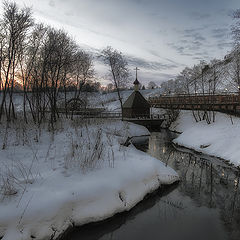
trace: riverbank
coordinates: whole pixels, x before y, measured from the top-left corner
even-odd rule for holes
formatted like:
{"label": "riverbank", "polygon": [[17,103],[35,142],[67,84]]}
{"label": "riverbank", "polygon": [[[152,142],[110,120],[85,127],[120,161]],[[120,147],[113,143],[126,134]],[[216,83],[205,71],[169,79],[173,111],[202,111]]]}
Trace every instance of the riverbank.
{"label": "riverbank", "polygon": [[77,228],[73,228],[60,240],[77,240],[82,239],[86,240],[99,239],[121,239],[142,240],[149,239],[153,240],[166,239],[186,239],[203,240],[201,239],[235,240],[240,239],[239,226],[238,222],[239,216],[237,209],[239,205],[239,191],[236,191],[236,182],[239,177],[237,172],[230,168],[219,159],[203,154],[199,154],[194,151],[180,147],[177,149],[170,143],[178,135],[163,128],[160,132],[152,132],[147,143],[138,145],[136,143],[137,148],[160,160],[175,170],[179,175],[181,180],[177,185],[166,186],[165,190],[156,191],[130,211],[120,214],[105,221],[87,225]]}
{"label": "riverbank", "polygon": [[222,158],[228,161],[236,166],[240,166],[240,150],[239,146],[240,140],[240,118],[221,113],[216,113],[216,120],[214,123],[208,124],[204,121],[196,122],[193,116],[191,111],[181,111],[179,115],[177,120],[171,125],[170,130],[182,133],[172,141],[181,146],[187,147],[206,154]]}
{"label": "riverbank", "polygon": [[119,121],[96,122],[92,123],[72,122],[65,120],[57,125],[57,129],[53,132],[46,128],[39,131],[33,127],[28,128],[22,124],[11,129],[1,130],[1,136],[7,136],[0,139],[0,143],[4,148],[0,150],[1,178],[0,227],[0,234],[4,240],[33,239],[55,239],[70,226],[79,226],[91,222],[99,221],[110,217],[117,213],[130,210],[148,194],[159,188],[163,184],[171,184],[179,179],[177,173],[171,168],[166,166],[158,160],[138,150],[132,145],[125,147],[121,145],[127,137],[145,135],[150,134],[145,127]]}

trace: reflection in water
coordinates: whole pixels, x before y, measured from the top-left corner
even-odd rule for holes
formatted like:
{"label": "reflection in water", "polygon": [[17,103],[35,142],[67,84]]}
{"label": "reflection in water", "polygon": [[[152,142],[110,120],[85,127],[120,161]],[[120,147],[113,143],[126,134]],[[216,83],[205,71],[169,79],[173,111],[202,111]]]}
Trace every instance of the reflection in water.
{"label": "reflection in water", "polygon": [[236,239],[240,239],[240,228],[239,230],[240,216],[239,185],[239,175],[236,169],[215,158],[195,153],[186,149],[173,147],[171,141],[175,136],[171,132],[163,130],[157,133],[152,133],[149,139],[149,143],[138,147],[140,149],[146,151],[151,155],[159,159],[176,170],[181,178],[181,182],[177,185],[159,191],[149,198],[145,200],[128,213],[124,213],[102,223],[88,225],[84,227],[77,228],[63,239],[99,239],[103,240],[110,239],[143,239],[186,240],[191,239],[198,240],[202,239],[207,240]]}

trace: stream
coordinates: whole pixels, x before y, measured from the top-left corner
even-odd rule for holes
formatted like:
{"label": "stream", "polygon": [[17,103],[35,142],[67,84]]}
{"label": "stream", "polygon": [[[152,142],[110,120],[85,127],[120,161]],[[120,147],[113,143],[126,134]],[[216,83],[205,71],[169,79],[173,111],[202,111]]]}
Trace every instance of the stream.
{"label": "stream", "polygon": [[130,211],[119,214],[108,220],[98,223],[89,224],[82,227],[76,227],[65,236],[63,240],[114,240],[135,240],[148,239],[153,240],[157,239],[170,240],[234,240],[240,239],[240,207],[239,184],[239,173],[237,169],[221,160],[217,158],[195,152],[188,149],[174,146],[171,142],[177,135],[167,130],[161,130],[161,132],[152,132],[149,138],[143,143],[134,145],[139,149],[159,159],[177,171],[181,179],[180,183],[169,186],[164,186],[145,199]]}

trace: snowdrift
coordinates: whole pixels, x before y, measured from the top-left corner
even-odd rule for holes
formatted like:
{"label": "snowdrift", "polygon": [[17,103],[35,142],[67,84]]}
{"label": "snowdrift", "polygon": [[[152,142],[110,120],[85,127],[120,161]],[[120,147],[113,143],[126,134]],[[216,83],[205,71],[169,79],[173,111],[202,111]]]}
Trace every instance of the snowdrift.
{"label": "snowdrift", "polygon": [[[119,144],[122,140],[128,136],[146,135],[150,133],[144,127],[133,124],[128,124],[117,121],[105,124],[101,124],[101,128],[103,133],[103,143],[108,145],[107,139],[111,136],[111,143],[106,149],[111,148],[110,153],[114,154],[114,161],[111,166],[106,159],[102,159],[101,165],[97,165],[89,171],[80,171],[77,167],[67,168],[65,162],[68,149],[69,137],[71,129],[60,131],[55,134],[50,150],[46,147],[49,143],[47,136],[42,133],[42,140],[32,146],[32,149],[37,149],[36,156],[38,160],[34,163],[38,173],[32,183],[25,184],[23,190],[12,196],[6,196],[1,199],[0,206],[0,235],[5,240],[50,239],[55,239],[70,226],[76,225],[80,225],[105,219],[110,217],[117,213],[129,210],[145,197],[145,195],[152,192],[158,188],[163,184],[170,184],[180,179],[177,174],[171,167],[167,167],[160,161],[138,150],[132,144],[128,147],[124,147]],[[31,164],[29,150],[26,146],[13,146],[1,151],[1,164],[9,161],[9,155],[11,151],[15,161],[25,158],[25,162]],[[96,127],[92,127],[91,134],[96,134]],[[71,134],[74,147],[76,138]],[[46,151],[49,151],[47,159],[46,157]],[[55,150],[54,159],[52,155]]]}
{"label": "snowdrift", "polygon": [[192,115],[192,111],[181,111],[179,116],[177,120],[172,124],[170,129],[181,133],[178,138],[174,139],[174,143],[190,148],[203,153],[222,158],[228,160],[236,166],[240,165],[240,147],[239,149],[240,141],[240,118],[221,113],[216,113],[216,120],[214,123],[208,124],[204,120],[196,123]]}

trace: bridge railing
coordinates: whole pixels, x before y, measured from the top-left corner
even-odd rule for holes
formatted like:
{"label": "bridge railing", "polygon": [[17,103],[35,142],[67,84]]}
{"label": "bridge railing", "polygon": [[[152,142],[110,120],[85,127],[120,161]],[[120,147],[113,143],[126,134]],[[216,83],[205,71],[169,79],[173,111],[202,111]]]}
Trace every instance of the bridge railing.
{"label": "bridge railing", "polygon": [[156,97],[151,97],[149,98],[149,102],[151,105],[158,104],[208,104],[239,104],[240,106],[240,95],[235,93],[236,94],[209,94],[189,95],[185,94],[179,95],[164,95]]}
{"label": "bridge railing", "polygon": [[136,114],[134,115],[130,116],[132,117],[123,117],[123,119],[133,119],[144,120],[144,119],[148,120],[152,120],[157,119],[155,120],[159,119],[163,119],[166,117],[162,114]]}
{"label": "bridge railing", "polygon": [[120,112],[106,112],[108,111],[102,112],[86,111],[75,111],[74,114],[80,116],[84,117],[85,118],[120,118],[122,117],[122,113]]}
{"label": "bridge railing", "polygon": [[165,94],[160,95],[164,97],[179,96],[202,96],[217,95],[239,95],[240,93],[240,92],[218,92],[212,93],[207,92],[203,93],[181,93]]}
{"label": "bridge railing", "polygon": [[[78,115],[84,118],[100,118],[117,119],[121,119],[122,117],[122,113],[120,112],[113,112],[109,111],[101,112],[83,111],[75,111],[74,115]],[[164,119],[165,117],[161,114],[136,114],[129,117],[123,117],[124,120],[131,119],[145,120],[146,119]]]}

